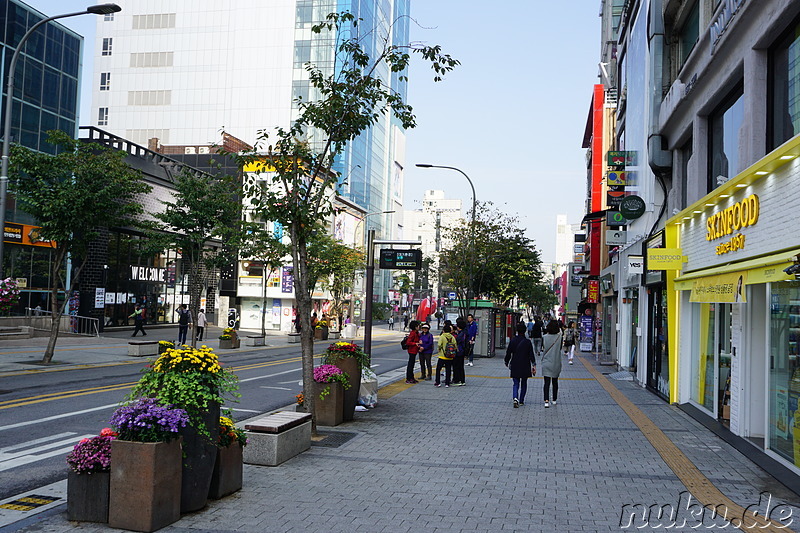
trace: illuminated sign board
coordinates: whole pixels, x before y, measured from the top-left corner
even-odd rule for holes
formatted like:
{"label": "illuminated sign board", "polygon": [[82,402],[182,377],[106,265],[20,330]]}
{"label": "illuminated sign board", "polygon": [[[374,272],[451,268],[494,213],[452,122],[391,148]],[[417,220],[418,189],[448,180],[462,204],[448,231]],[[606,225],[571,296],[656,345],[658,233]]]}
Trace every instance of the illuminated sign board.
{"label": "illuminated sign board", "polygon": [[422,251],[417,249],[407,250],[382,249],[380,252],[379,264],[379,268],[384,269],[402,269],[419,270],[422,266]]}

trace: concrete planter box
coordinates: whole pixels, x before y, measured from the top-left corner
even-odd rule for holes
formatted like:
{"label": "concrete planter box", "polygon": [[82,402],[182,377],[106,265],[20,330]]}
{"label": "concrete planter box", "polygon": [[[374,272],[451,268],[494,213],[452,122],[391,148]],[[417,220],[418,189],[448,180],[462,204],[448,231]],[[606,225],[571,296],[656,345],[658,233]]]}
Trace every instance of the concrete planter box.
{"label": "concrete planter box", "polygon": [[245,346],[265,346],[265,337],[260,335],[254,335],[245,337]]}
{"label": "concrete planter box", "polygon": [[234,349],[239,348],[240,342],[238,338],[233,338],[229,339],[219,339],[219,349]]}
{"label": "concrete planter box", "polygon": [[300,343],[301,339],[301,335],[298,333],[288,334],[288,343]]}
{"label": "concrete planter box", "polygon": [[234,442],[229,446],[217,449],[217,458],[213,473],[211,484],[208,496],[211,499],[218,499],[241,490],[243,482],[243,447],[239,442]]}
{"label": "concrete planter box", "polygon": [[67,512],[68,520],[103,523],[108,523],[110,486],[110,472],[78,473],[71,470],[68,473],[67,502]]}
{"label": "concrete planter box", "polygon": [[340,338],[340,331],[336,330],[338,331],[329,331],[329,339],[334,340],[336,340]]}
{"label": "concrete planter box", "polygon": [[145,532],[151,532],[171,524],[180,518],[182,452],[180,439],[165,443],[147,443],[127,441],[116,439],[112,441],[112,458],[108,523],[110,527]]}
{"label": "concrete planter box", "polygon": [[[343,407],[344,397],[344,390],[342,384],[337,382],[331,383],[320,383],[314,382],[313,390],[314,398],[314,406],[316,413],[317,424],[323,426],[336,426],[342,423],[344,411]],[[330,392],[326,395],[324,399],[320,399],[320,394],[326,387],[330,387]]]}

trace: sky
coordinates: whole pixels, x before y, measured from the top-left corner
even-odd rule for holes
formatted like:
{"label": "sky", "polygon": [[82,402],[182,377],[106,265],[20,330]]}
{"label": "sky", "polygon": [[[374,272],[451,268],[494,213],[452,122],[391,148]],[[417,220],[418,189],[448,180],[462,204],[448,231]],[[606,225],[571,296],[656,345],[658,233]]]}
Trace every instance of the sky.
{"label": "sky", "polygon": [[[432,72],[419,60],[411,65],[408,99],[417,116],[417,127],[407,132],[404,201],[405,209],[419,209],[425,189],[444,189],[450,198],[462,198],[465,206],[471,206],[471,190],[463,175],[451,170],[416,168],[416,162],[456,167],[471,177],[479,201],[492,201],[499,210],[519,216],[520,224],[542,253],[542,261],[551,262],[555,259],[556,214],[566,214],[570,223],[579,223],[583,213],[586,174],[585,151],[581,146],[593,85],[597,81],[600,52],[600,0],[573,0],[565,3],[548,0],[502,0],[497,10],[484,3],[450,0],[411,0],[411,41],[442,45],[444,51],[461,61],[461,65],[443,81],[434,84]],[[87,15],[60,21],[85,37],[81,103],[81,124],[87,124],[91,102],[92,56],[96,17]],[[80,11],[93,0],[23,0],[46,15]]]}

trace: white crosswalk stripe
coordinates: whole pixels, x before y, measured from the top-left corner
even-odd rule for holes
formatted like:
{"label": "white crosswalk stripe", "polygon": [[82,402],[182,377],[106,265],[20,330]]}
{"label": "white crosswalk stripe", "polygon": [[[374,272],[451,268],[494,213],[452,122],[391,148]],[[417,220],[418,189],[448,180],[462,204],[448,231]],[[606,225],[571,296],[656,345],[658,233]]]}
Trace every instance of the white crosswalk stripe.
{"label": "white crosswalk stripe", "polygon": [[72,432],[67,432],[29,441],[25,443],[11,446],[0,449],[0,472],[56,456],[68,454],[81,439],[95,436],[94,434],[78,435]]}

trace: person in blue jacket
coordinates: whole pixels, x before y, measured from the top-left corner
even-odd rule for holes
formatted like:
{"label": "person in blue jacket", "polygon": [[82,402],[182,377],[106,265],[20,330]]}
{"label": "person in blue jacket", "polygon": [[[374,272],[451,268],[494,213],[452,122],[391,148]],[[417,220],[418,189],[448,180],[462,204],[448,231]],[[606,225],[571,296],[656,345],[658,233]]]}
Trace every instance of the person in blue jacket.
{"label": "person in blue jacket", "polygon": [[421,370],[421,380],[432,380],[432,357],[434,346],[434,338],[430,331],[430,326],[427,322],[421,325],[421,332],[419,338],[420,346],[419,359]]}
{"label": "person in blue jacket", "polygon": [[467,336],[468,340],[467,347],[467,352],[466,356],[468,360],[467,366],[474,366],[473,360],[474,346],[476,338],[478,331],[478,326],[472,314],[467,314]]}

